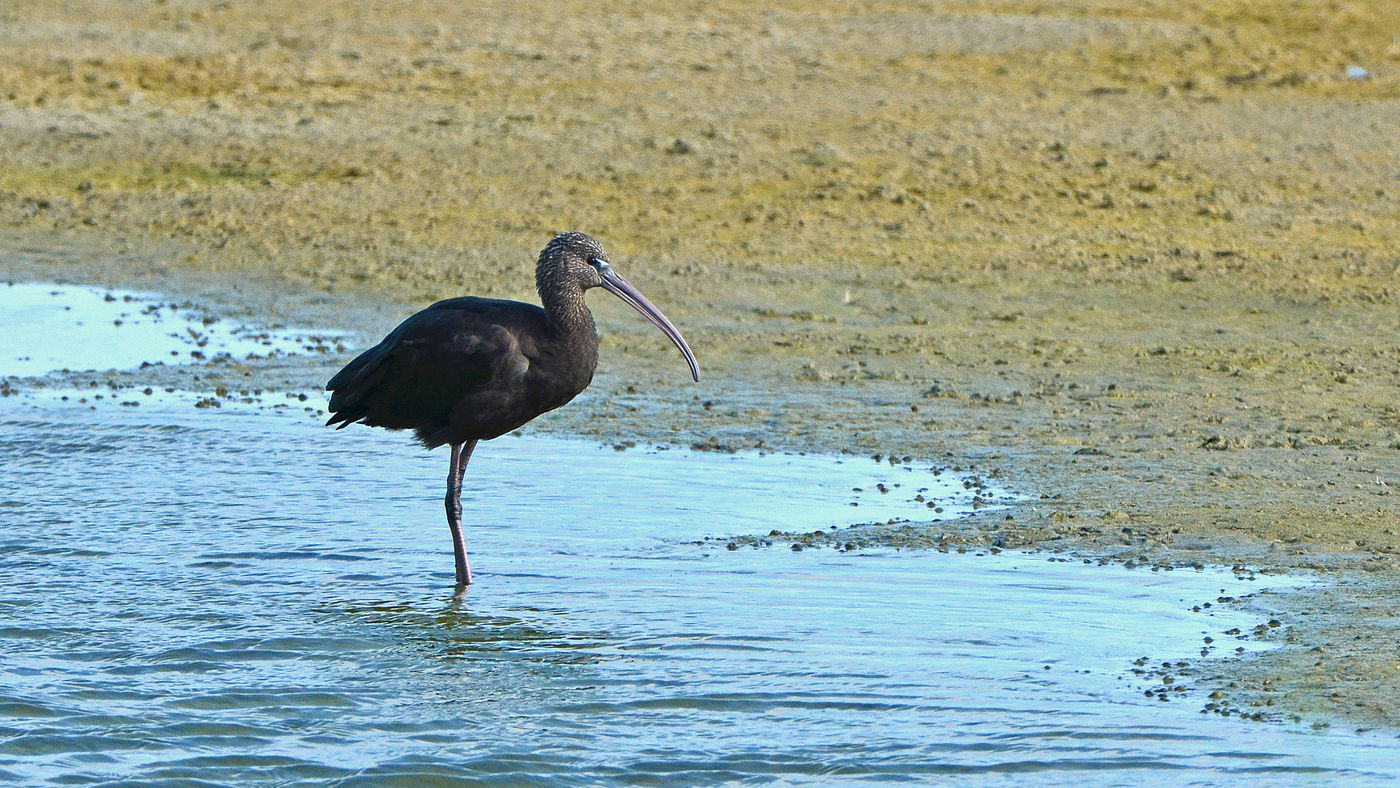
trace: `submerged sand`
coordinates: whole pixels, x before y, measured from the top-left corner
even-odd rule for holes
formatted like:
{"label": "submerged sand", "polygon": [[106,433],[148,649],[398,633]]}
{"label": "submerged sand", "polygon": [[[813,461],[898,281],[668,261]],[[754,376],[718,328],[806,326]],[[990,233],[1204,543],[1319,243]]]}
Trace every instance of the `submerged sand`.
{"label": "submerged sand", "polygon": [[[6,274],[170,288],[232,315],[358,330],[371,342],[417,305],[458,293],[531,299],[533,255],[556,230],[579,229],[602,238],[621,269],[681,326],[700,358],[704,381],[692,386],[674,349],[623,305],[592,298],[604,334],[601,376],[579,402],[536,423],[538,429],[722,449],[758,447],[879,454],[968,468],[1031,495],[1031,500],[959,526],[867,532],[872,542],[1051,547],[1155,564],[1213,563],[1334,573],[1329,591],[1258,600],[1280,624],[1265,634],[1288,647],[1244,661],[1197,666],[1201,686],[1221,686],[1235,709],[1400,727],[1396,618],[1400,451],[1400,152],[1394,141],[1400,122],[1400,9],[1388,2],[1260,4],[1245,0],[1172,3],[966,2],[707,6],[702,12],[644,0],[609,10],[562,2],[444,7],[435,3],[127,3],[14,1],[0,11],[0,221]],[[160,372],[190,386],[318,386],[342,358]]]}

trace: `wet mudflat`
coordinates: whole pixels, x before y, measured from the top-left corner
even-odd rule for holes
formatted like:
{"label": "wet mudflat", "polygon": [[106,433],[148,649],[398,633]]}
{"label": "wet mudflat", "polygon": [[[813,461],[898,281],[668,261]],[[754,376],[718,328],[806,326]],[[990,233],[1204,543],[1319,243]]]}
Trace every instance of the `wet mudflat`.
{"label": "wet mudflat", "polygon": [[[1057,503],[1016,509],[1017,544],[1064,544],[1141,561],[1262,565],[1275,571],[1326,571],[1334,585],[1275,609],[1290,644],[1227,680],[1302,717],[1400,729],[1393,623],[1400,609],[1400,471],[1395,382],[1400,379],[1395,241],[1400,234],[1396,43],[1400,5],[1387,0],[1323,3],[1082,4],[1001,0],[918,7],[907,3],[812,7],[719,2],[678,23],[675,4],[645,0],[620,11],[555,2],[497,5],[309,0],[286,14],[242,14],[242,5],[9,1],[0,35],[0,231],[10,272],[155,288],[199,298],[218,291],[234,313],[382,334],[405,314],[447,294],[530,297],[530,255],[559,228],[599,233],[703,355],[707,411],[690,405],[697,391],[677,380],[674,354],[615,304],[599,308],[606,370],[584,401],[548,421],[544,428],[615,439],[933,457],[1003,475]],[[245,370],[210,366],[147,384],[195,391],[242,383]],[[330,372],[290,363],[254,385],[303,391]]]}
{"label": "wet mudflat", "polygon": [[1260,623],[1226,605],[1192,612],[1201,603],[1298,582],[1219,570],[1162,572],[1049,561],[1041,555],[726,548],[703,537],[840,525],[927,510],[913,492],[946,501],[946,517],[962,511],[971,495],[951,476],[864,460],[612,447],[530,436],[485,443],[472,463],[464,504],[479,583],[463,597],[453,596],[449,542],[440,511],[441,456],[420,451],[402,436],[358,429],[332,434],[305,410],[195,409],[173,400],[134,407],[21,396],[0,399],[0,447],[8,481],[0,502],[0,642],[0,775],[11,780],[90,782],[114,780],[312,783],[336,778],[483,778],[588,782],[615,778],[689,784],[731,780],[788,782],[962,776],[980,783],[1233,779],[1262,776],[1297,782],[1394,777],[1400,762],[1387,740],[1202,715],[1203,698],[1162,703],[1131,670],[1141,656],[1156,664],[1195,657],[1206,636],[1224,653],[1238,647],[1226,631]]}

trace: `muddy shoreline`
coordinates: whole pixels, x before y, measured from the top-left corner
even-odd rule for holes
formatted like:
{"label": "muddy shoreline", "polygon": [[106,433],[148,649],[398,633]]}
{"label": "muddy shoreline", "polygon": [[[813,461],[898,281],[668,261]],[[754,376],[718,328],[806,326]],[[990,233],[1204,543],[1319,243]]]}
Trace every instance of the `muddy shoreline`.
{"label": "muddy shoreline", "polygon": [[[1108,490],[1123,479],[1114,453],[1089,446],[1028,447],[1009,440],[996,445],[961,443],[942,434],[861,420],[857,413],[890,410],[893,393],[870,380],[837,382],[806,393],[749,385],[744,373],[714,369],[712,348],[706,345],[704,386],[686,386],[684,366],[669,345],[654,342],[609,352],[594,386],[570,406],[543,417],[527,429],[541,433],[589,437],[605,443],[659,443],[717,451],[760,449],[879,455],[895,462],[924,462],[977,475],[1023,496],[986,512],[950,522],[858,525],[840,532],[721,535],[713,540],[743,547],[854,549],[870,546],[943,551],[1033,549],[1086,561],[1123,563],[1165,571],[1211,564],[1235,567],[1239,573],[1318,573],[1324,587],[1228,600],[1280,625],[1252,633],[1282,648],[1246,657],[1212,653],[1171,671],[1191,694],[1169,698],[1257,721],[1352,722],[1360,728],[1398,728],[1383,694],[1388,685],[1385,658],[1392,649],[1386,604],[1398,587],[1388,553],[1263,537],[1213,522],[1189,528],[1143,505],[1141,491],[1128,504]],[[214,315],[233,316],[267,326],[329,326],[356,331],[344,354],[75,374],[9,381],[13,390],[51,386],[139,388],[146,385],[170,386],[206,397],[221,391],[305,391],[310,407],[322,407],[320,385],[348,357],[416,305],[379,301],[371,293],[310,293],[291,289],[279,278],[239,276],[236,280],[171,271],[156,260],[106,257],[80,262],[91,250],[29,246],[3,262],[5,279],[65,281],[147,289],[189,299]],[[911,400],[911,417],[934,409],[925,400],[960,400],[939,390]],[[602,328],[625,330],[628,314],[613,314],[617,323]],[[838,418],[844,428],[815,423],[817,417]],[[1367,682],[1358,695],[1341,690]]]}
{"label": "muddy shoreline", "polygon": [[[254,19],[219,5],[91,10],[103,25],[73,26],[40,3],[16,5],[0,38],[0,275],[160,289],[244,320],[350,329],[373,342],[413,308],[458,293],[530,299],[533,256],[554,231],[576,228],[599,236],[628,275],[682,327],[701,361],[702,385],[690,385],[675,351],[620,303],[591,299],[604,337],[599,377],[585,395],[534,428],[607,440],[892,455],[963,467],[1037,498],[988,517],[899,537],[912,546],[1031,546],[1153,565],[1219,564],[1326,574],[1328,590],[1261,599],[1285,648],[1239,662],[1200,665],[1200,688],[1227,692],[1235,708],[1398,729],[1400,716],[1384,701],[1400,690],[1394,623],[1400,580],[1400,408],[1400,299],[1398,153],[1390,132],[1400,124],[1400,56],[1375,20],[1397,12],[1378,2],[1317,20],[1306,7],[1243,16],[1234,3],[1207,3],[1108,19],[1063,8],[1047,14],[899,8],[861,13],[722,9],[707,19],[677,19],[659,5],[622,18],[544,4],[526,15],[410,6],[391,21],[336,15],[321,6]],[[178,387],[316,390],[341,359],[163,372]],[[580,34],[556,39],[542,22],[564,14]],[[1371,66],[1365,80],[1345,76],[1353,58]]]}

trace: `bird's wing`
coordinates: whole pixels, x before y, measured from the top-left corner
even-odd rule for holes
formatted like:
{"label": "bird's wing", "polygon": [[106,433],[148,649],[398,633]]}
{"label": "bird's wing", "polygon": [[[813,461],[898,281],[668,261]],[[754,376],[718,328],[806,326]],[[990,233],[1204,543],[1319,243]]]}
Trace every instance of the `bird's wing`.
{"label": "bird's wing", "polygon": [[507,387],[524,377],[530,364],[514,332],[500,322],[499,310],[491,310],[491,302],[481,299],[455,299],[436,304],[406,319],[379,344],[358,356],[328,382],[327,389],[333,391],[328,408],[333,414],[327,424],[361,422],[396,428],[416,428],[447,419],[455,405],[479,391]]}

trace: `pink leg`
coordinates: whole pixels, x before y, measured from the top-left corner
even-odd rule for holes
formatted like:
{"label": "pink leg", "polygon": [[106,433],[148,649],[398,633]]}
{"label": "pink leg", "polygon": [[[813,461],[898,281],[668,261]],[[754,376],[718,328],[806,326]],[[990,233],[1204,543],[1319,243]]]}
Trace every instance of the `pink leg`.
{"label": "pink leg", "polygon": [[457,586],[462,587],[472,584],[472,574],[469,565],[461,523],[461,510],[460,498],[461,486],[467,464],[478,441],[473,440],[463,444],[451,444],[450,467],[448,477],[448,488],[444,501],[446,513],[454,544],[454,557]]}

